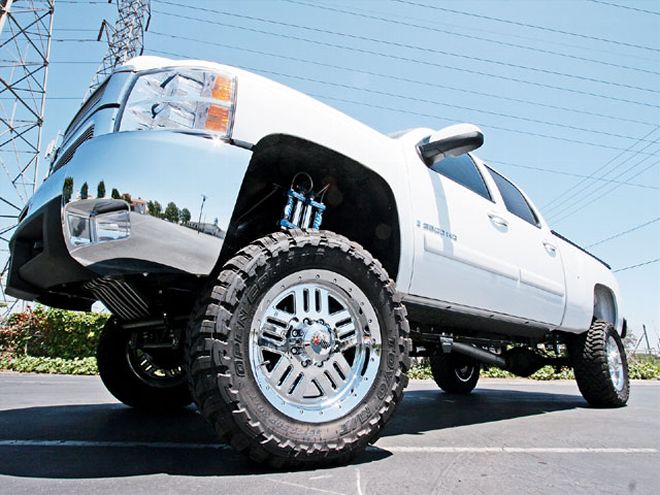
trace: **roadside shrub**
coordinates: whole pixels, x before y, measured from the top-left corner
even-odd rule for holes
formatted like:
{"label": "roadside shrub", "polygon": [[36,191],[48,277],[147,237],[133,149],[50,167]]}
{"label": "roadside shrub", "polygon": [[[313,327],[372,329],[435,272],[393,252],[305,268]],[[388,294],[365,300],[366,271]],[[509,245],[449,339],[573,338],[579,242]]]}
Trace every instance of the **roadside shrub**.
{"label": "roadside shrub", "polygon": [[78,375],[94,375],[99,374],[95,357],[76,358],[72,359],[26,356],[22,355],[16,356],[4,355],[0,360],[0,370],[4,370],[28,373],[63,374]]}
{"label": "roadside shrub", "polygon": [[70,359],[94,356],[98,338],[109,314],[77,312],[38,306],[34,309],[12,315],[0,325],[0,353],[8,353],[12,355],[23,355]]}
{"label": "roadside shrub", "polygon": [[[654,359],[640,358],[632,356],[629,359],[629,373],[630,379],[655,380],[660,380],[660,363]],[[561,368],[558,373],[553,366],[545,366],[530,376],[529,379],[542,381],[549,380],[573,380],[575,377],[572,369],[568,368]],[[431,379],[432,376],[428,360],[424,359],[419,361],[409,369],[408,376],[412,379]],[[481,376],[485,378],[516,378],[516,375],[498,368],[490,367],[481,370]]]}
{"label": "roadside shrub", "polygon": [[660,379],[660,364],[654,359],[644,359],[642,358],[638,359],[632,358],[629,363],[629,375],[631,379],[658,380]]}

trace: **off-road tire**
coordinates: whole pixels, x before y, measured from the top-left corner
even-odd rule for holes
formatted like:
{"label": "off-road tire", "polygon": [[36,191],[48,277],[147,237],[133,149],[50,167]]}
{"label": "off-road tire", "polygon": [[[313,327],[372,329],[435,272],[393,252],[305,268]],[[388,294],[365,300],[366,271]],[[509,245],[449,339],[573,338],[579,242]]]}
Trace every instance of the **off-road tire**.
{"label": "off-road tire", "polygon": [[[193,397],[201,413],[213,426],[221,439],[252,459],[276,467],[348,462],[375,440],[401,400],[408,379],[406,373],[410,365],[409,351],[411,346],[406,310],[395,290],[395,285],[379,262],[359,245],[333,232],[292,230],[270,234],[255,241],[240,251],[226,263],[208,291],[202,295],[191,321],[186,340],[187,374]],[[329,270],[348,278],[360,288],[372,303],[377,315],[382,335],[382,351],[380,364],[372,386],[361,402],[345,415],[329,422],[311,423],[296,420],[278,411],[259,390],[250,364],[248,343],[253,317],[262,297],[279,280],[305,269]]]}
{"label": "off-road tire", "polygon": [[112,317],[106,324],[100,336],[97,351],[97,363],[100,376],[102,381],[110,393],[121,402],[129,406],[140,409],[154,411],[170,410],[185,407],[193,402],[185,379],[172,386],[151,386],[138,376],[130,364],[127,350],[131,336],[131,332],[121,328]]}
{"label": "off-road tire", "polygon": [[[609,322],[595,320],[587,332],[574,337],[569,349],[576,379],[581,394],[592,406],[613,408],[625,406],[629,397],[629,387],[628,366],[625,351],[620,336]],[[615,386],[610,373],[607,352],[607,342],[610,337],[614,339],[619,350],[623,367],[623,385],[619,391]]]}
{"label": "off-road tire", "polygon": [[[444,353],[434,355],[430,357],[430,365],[433,377],[437,385],[444,391],[451,394],[469,394],[476,387],[479,377],[481,368],[479,363],[469,357],[456,353]],[[461,378],[457,371],[466,366],[472,367],[472,373],[468,376]]]}

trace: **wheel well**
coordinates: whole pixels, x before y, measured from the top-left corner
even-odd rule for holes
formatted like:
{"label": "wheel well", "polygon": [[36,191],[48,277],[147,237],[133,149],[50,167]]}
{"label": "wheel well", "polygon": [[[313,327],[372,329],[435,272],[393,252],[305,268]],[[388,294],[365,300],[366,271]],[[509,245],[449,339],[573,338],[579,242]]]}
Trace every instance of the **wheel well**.
{"label": "wheel well", "polygon": [[397,276],[400,252],[400,237],[398,213],[393,193],[386,181],[377,174],[363,165],[337,152],[312,142],[287,135],[278,134],[265,137],[254,146],[252,158],[242,184],[218,264],[223,265],[235,252],[255,239],[279,229],[278,222],[281,218],[286,199],[286,193],[294,175],[299,172],[306,172],[312,177],[316,191],[329,182],[330,188],[324,198],[326,207],[321,228],[339,233],[360,244],[379,260],[392,278]]}
{"label": "wheel well", "polygon": [[603,285],[597,284],[594,289],[594,306],[593,319],[606,321],[616,326],[617,312],[616,301],[614,295],[610,289]]}

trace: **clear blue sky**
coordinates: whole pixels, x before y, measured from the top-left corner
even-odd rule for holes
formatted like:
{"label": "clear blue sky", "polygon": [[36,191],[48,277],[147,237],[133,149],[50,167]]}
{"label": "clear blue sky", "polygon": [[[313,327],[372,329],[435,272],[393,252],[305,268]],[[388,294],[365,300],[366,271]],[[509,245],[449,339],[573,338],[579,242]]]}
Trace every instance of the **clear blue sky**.
{"label": "clear blue sky", "polygon": [[[523,187],[545,213],[554,229],[585,246],[660,217],[660,182],[658,160],[660,129],[660,2],[612,0],[625,8],[587,0],[517,1],[453,1],[412,0],[435,8],[392,1],[254,1],[190,0],[170,3],[152,0],[153,18],[146,39],[146,53],[167,52],[246,67],[314,96],[383,132],[421,126],[435,128],[462,121],[478,123],[485,130],[486,142],[479,155]],[[68,123],[80,101],[53,98],[82,96],[105,47],[97,42],[57,41],[53,44],[45,132],[46,142]],[[624,311],[637,335],[642,322],[648,324],[657,348],[660,320],[660,262],[617,274],[624,294]],[[660,221],[591,248],[594,253],[610,263],[616,269],[660,257]],[[101,2],[64,3],[56,0],[55,39],[94,39],[102,18],[114,21],[117,7]],[[590,175],[600,180],[586,180],[569,174]],[[351,11],[353,15],[318,7]],[[201,43],[171,36],[205,40]],[[545,27],[539,30],[522,24]],[[466,15],[448,9],[477,15]]]}

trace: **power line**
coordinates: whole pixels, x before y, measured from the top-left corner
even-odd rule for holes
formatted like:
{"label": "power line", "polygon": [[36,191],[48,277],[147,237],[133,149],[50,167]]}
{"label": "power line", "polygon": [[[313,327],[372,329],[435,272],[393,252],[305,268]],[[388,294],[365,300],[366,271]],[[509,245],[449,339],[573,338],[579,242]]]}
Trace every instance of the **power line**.
{"label": "power line", "polygon": [[614,270],[612,271],[615,273],[633,269],[644,266],[652,264],[657,262],[660,261],[660,257],[655,259],[651,260],[637,264],[628,266]]}
{"label": "power line", "polygon": [[643,9],[629,6],[630,5],[623,5],[612,2],[609,2],[601,0],[587,0],[594,3],[601,4],[617,8],[623,9],[640,12],[640,13],[656,15],[660,15],[660,12]]}
{"label": "power line", "polygon": [[527,23],[469,12],[462,11],[434,5],[430,5],[408,0],[391,0],[402,4],[411,5],[466,16],[528,28],[586,39],[613,44],[651,51],[660,51],[656,48],[615,40],[578,33]]}
{"label": "power line", "polygon": [[[498,112],[477,108],[469,107],[443,101],[425,99],[380,91],[359,87],[310,78],[290,74],[280,73],[276,74],[317,83],[336,86],[392,97],[442,106],[481,113],[523,121],[575,130],[626,139],[637,140],[637,137],[613,133],[555,122],[538,119],[529,118],[517,115]],[[184,39],[204,44],[212,44],[208,41],[156,32],[151,33],[161,36],[180,39]]]}
{"label": "power line", "polygon": [[[489,163],[494,163],[500,165],[508,166],[559,175],[582,178],[590,178],[595,181],[611,183],[640,188],[644,189],[659,190],[659,187],[651,185],[619,181],[597,177],[591,177],[586,175],[552,169],[514,163],[506,161],[496,160],[486,158],[482,159]],[[78,96],[47,96],[45,100],[79,100]],[[91,64],[96,64],[96,62],[60,61],[59,61],[50,63],[66,64],[70,63]],[[10,98],[0,98],[0,100],[9,100]],[[157,34],[153,32],[151,34]]]}
{"label": "power line", "polygon": [[[601,198],[609,194],[619,187],[619,185],[615,185],[608,190],[599,195],[576,208],[578,204],[594,194],[598,191],[603,189],[607,185],[604,185],[594,190],[571,205],[554,214],[554,222],[558,223],[563,221],[567,218],[577,213]],[[637,177],[653,167],[658,165],[660,161],[652,163],[628,178],[630,180]],[[651,157],[647,156],[635,165],[625,170],[614,178],[617,179],[626,173],[631,171],[645,161]],[[556,217],[560,215],[565,212],[569,212],[562,216]]]}
{"label": "power line", "polygon": [[214,25],[218,25],[231,28],[293,40],[360,53],[379,56],[386,58],[414,63],[427,66],[453,70],[524,84],[589,96],[654,108],[660,108],[660,106],[655,104],[611,96],[570,88],[496,74],[459,67],[436,63],[425,60],[399,56],[393,54],[339,44],[310,39],[298,36],[290,35],[252,28],[175,13],[162,11],[152,11],[158,14],[177,18],[179,20],[184,19]]}
{"label": "power line", "polygon": [[[602,131],[595,130],[577,127],[564,124],[523,117],[515,115],[473,108],[440,101],[408,96],[377,90],[329,81],[316,79],[297,75],[260,69],[253,69],[279,76],[294,78],[300,80],[336,87],[365,92],[367,93],[430,104],[471,111],[507,118],[516,119],[539,124],[555,126],[569,129],[608,135],[613,137],[638,140],[635,137],[610,133]],[[568,138],[557,136],[530,133],[527,131],[515,130],[515,132],[526,133],[539,136],[563,140]],[[582,144],[591,145],[599,147],[601,144],[570,139],[570,142],[578,142]],[[511,131],[511,129],[502,128],[490,125],[491,128]]]}
{"label": "power line", "polygon": [[[581,191],[576,191],[571,197],[567,198],[549,210],[557,210],[549,216],[558,216],[565,211],[569,210],[604,188],[608,184],[603,184],[593,189],[591,183],[583,187]],[[649,153],[636,164],[624,169],[616,175],[613,179],[618,179],[627,173],[632,171],[654,156],[658,152],[657,148],[655,152]],[[606,177],[629,162],[642,151],[646,150],[650,146],[655,143],[649,143],[649,144],[626,159],[614,167],[614,168],[600,177]],[[578,198],[568,207],[564,206],[574,198]],[[640,172],[629,178],[628,180],[640,174]],[[590,190],[584,195],[581,194],[588,189]],[[651,167],[647,167],[641,171],[645,171]]]}
{"label": "power line", "polygon": [[465,88],[435,83],[424,80],[417,80],[389,74],[321,62],[320,61],[285,55],[233,45],[154,31],[149,31],[149,34],[180,40],[190,41],[211,46],[221,47],[248,53],[252,53],[291,61],[315,65],[332,69],[337,69],[387,79],[435,88],[446,89],[501,100],[525,104],[596,117],[645,125],[658,125],[654,122],[643,121],[583,110],[550,104],[537,101],[521,99],[502,95],[472,90]]}
{"label": "power line", "polygon": [[[207,8],[197,6],[188,8],[192,10],[260,22],[289,28],[300,29],[313,32],[343,37],[355,40],[366,41],[389,46],[393,46],[468,60],[483,63],[488,63],[506,67],[531,71],[540,73],[609,85],[630,89],[658,93],[656,89],[630,85],[629,84],[556,71],[535,67],[526,66],[502,61],[456,53],[438,49],[370,37],[350,33],[335,31],[291,23],[260,17]],[[181,4],[163,0],[156,0],[161,4],[177,7]]]}
{"label": "power line", "polygon": [[405,21],[392,19],[381,15],[373,15],[319,4],[315,4],[294,0],[281,0],[289,3],[304,6],[310,8],[320,9],[368,19],[376,20],[393,24],[436,32],[464,38],[477,40],[504,46],[567,58],[599,64],[622,69],[643,72],[655,75],[660,74],[656,71],[649,70],[642,68],[618,64],[561,52],[503,41],[450,30],[413,23]]}
{"label": "power line", "polygon": [[559,175],[582,178],[591,178],[592,180],[600,182],[615,183],[622,185],[646,189],[658,190],[660,188],[656,186],[644,184],[618,181],[599,177],[590,177],[586,175],[552,169],[520,164],[504,161],[494,160],[486,158],[481,158],[486,162],[501,165],[537,171]]}
{"label": "power line", "polygon": [[[72,97],[58,97],[49,96],[45,97],[46,101],[55,100],[80,100],[80,96]],[[0,97],[0,100],[3,101],[13,100],[15,98],[5,97]]]}
{"label": "power line", "polygon": [[604,164],[596,169],[586,178],[576,183],[544,205],[543,208],[547,208],[551,209],[555,207],[558,203],[563,203],[565,200],[563,198],[569,195],[583,184],[587,182],[591,177],[596,176],[597,173],[607,168],[609,165],[617,160],[626,153],[630,151],[639,143],[651,136],[660,126],[657,126],[642,137],[638,142],[631,144],[628,148],[614,156]]}
{"label": "power line", "polygon": [[590,248],[631,233],[656,222],[660,220],[660,217],[656,217],[655,219],[649,221],[629,229],[618,233],[586,246],[586,248]]}
{"label": "power line", "polygon": [[[405,99],[414,99],[415,98],[383,92],[337,83],[309,78],[301,76],[258,68],[236,65],[236,67],[256,72],[309,81],[326,85],[355,90]],[[551,139],[578,144],[617,150],[621,150],[622,148],[596,143],[589,141],[583,141],[557,136],[494,125],[486,124],[480,124],[476,123],[486,128],[495,129],[520,134]],[[407,114],[428,117],[443,120],[453,122],[457,119],[450,119],[445,116],[404,110],[392,107],[380,106],[373,107]],[[151,50],[151,52],[161,54],[179,57],[187,58],[187,55],[158,50]],[[365,106],[370,106],[362,102],[358,102],[350,100],[341,100],[347,102]],[[324,95],[320,95],[321,98],[332,99],[331,97]],[[419,99],[415,99],[420,101],[426,101]]]}

